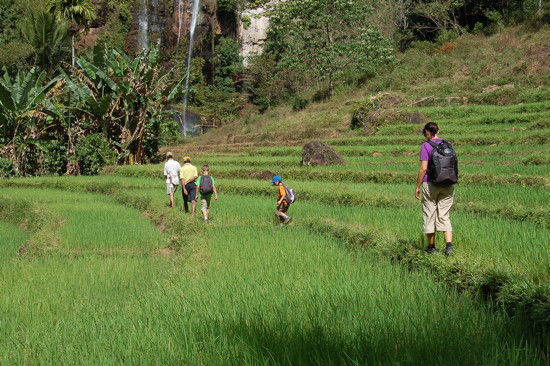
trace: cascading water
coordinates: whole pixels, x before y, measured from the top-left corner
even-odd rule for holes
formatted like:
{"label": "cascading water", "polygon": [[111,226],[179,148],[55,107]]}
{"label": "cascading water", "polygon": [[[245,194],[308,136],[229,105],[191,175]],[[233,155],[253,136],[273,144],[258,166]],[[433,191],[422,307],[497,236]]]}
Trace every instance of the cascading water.
{"label": "cascading water", "polygon": [[199,10],[200,0],[194,0],[193,4],[190,31],[189,43],[189,47],[186,65],[186,74],[184,94],[183,101],[183,117],[182,115],[183,126],[180,126],[184,135],[184,136],[188,136],[188,132],[195,129],[187,123],[187,110],[188,94],[190,71],[192,57],[192,53],[196,26],[198,17]]}
{"label": "cascading water", "polygon": [[138,47],[140,51],[147,48],[149,41],[148,36],[149,26],[148,11],[148,7],[147,0],[140,0],[139,6],[138,21]]}
{"label": "cascading water", "polygon": [[178,0],[178,30],[177,43],[177,47],[179,47],[180,42],[182,25],[183,21],[183,10],[184,12],[183,5],[183,0]]}

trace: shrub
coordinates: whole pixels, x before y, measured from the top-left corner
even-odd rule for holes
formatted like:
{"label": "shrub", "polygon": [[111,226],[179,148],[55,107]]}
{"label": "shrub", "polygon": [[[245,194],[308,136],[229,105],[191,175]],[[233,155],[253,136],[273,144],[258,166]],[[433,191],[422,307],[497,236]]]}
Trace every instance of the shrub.
{"label": "shrub", "polygon": [[102,168],[106,165],[113,164],[116,160],[116,154],[110,147],[108,141],[103,138],[101,134],[96,133],[88,135],[80,139],[77,148],[77,157],[80,165],[81,173],[84,175],[93,175],[99,173]]}
{"label": "shrub", "polygon": [[305,109],[309,103],[309,99],[308,101],[307,99],[297,96],[293,99],[293,102],[292,107],[294,111],[297,111]]}
{"label": "shrub", "polygon": [[4,158],[0,158],[0,178],[6,178],[12,175],[13,175],[13,165],[11,160],[9,159]]}
{"label": "shrub", "polygon": [[250,17],[245,15],[241,17],[241,20],[243,28],[246,30],[250,27],[251,23],[251,19]]}
{"label": "shrub", "polygon": [[321,89],[316,91],[313,95],[312,97],[312,101],[317,102],[326,100],[330,98],[330,90],[327,88],[323,89]]}
{"label": "shrub", "polygon": [[50,140],[41,143],[42,152],[40,159],[40,167],[38,167],[39,171],[37,171],[37,174],[44,175],[61,175],[65,172],[67,161],[66,147],[64,141],[54,140]]}

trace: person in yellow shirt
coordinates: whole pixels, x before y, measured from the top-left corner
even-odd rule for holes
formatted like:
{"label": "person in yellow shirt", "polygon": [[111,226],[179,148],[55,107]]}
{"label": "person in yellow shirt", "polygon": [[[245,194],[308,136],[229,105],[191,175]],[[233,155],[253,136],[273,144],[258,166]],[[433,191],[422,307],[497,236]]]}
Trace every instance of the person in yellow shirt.
{"label": "person in yellow shirt", "polygon": [[179,172],[180,179],[181,181],[185,212],[188,213],[189,211],[188,203],[191,203],[192,206],[191,215],[194,216],[196,209],[196,191],[197,187],[195,182],[198,176],[198,171],[196,167],[192,165],[190,157],[187,156],[182,159],[184,163]]}
{"label": "person in yellow shirt", "polygon": [[275,211],[275,215],[280,219],[280,227],[291,222],[292,218],[286,214],[288,210],[290,203],[286,199],[286,195],[287,195],[285,187],[282,182],[282,178],[279,176],[274,176],[271,182],[274,185],[278,187],[278,192],[277,207]]}

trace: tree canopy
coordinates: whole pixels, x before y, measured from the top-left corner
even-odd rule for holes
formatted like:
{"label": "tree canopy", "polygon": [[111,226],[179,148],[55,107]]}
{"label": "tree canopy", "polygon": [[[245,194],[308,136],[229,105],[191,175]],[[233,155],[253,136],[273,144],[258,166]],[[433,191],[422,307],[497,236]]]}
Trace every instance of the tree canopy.
{"label": "tree canopy", "polygon": [[392,62],[392,47],[390,41],[382,37],[375,27],[368,23],[368,16],[373,10],[362,0],[290,0],[280,4],[274,11],[270,33],[271,44],[267,47],[279,54],[279,66],[287,68],[311,75],[320,80],[327,80],[330,94],[334,94],[335,81],[349,67],[361,72],[371,71],[379,65]]}

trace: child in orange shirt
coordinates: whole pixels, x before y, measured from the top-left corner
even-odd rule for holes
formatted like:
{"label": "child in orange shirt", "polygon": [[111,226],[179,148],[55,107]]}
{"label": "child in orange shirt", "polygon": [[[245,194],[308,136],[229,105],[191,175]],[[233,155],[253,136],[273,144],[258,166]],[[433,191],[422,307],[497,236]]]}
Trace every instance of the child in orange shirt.
{"label": "child in orange shirt", "polygon": [[286,214],[290,204],[286,199],[286,190],[282,182],[282,178],[279,176],[274,176],[271,182],[273,185],[278,186],[278,194],[277,207],[275,211],[275,215],[280,219],[280,227],[291,222],[292,218]]}

